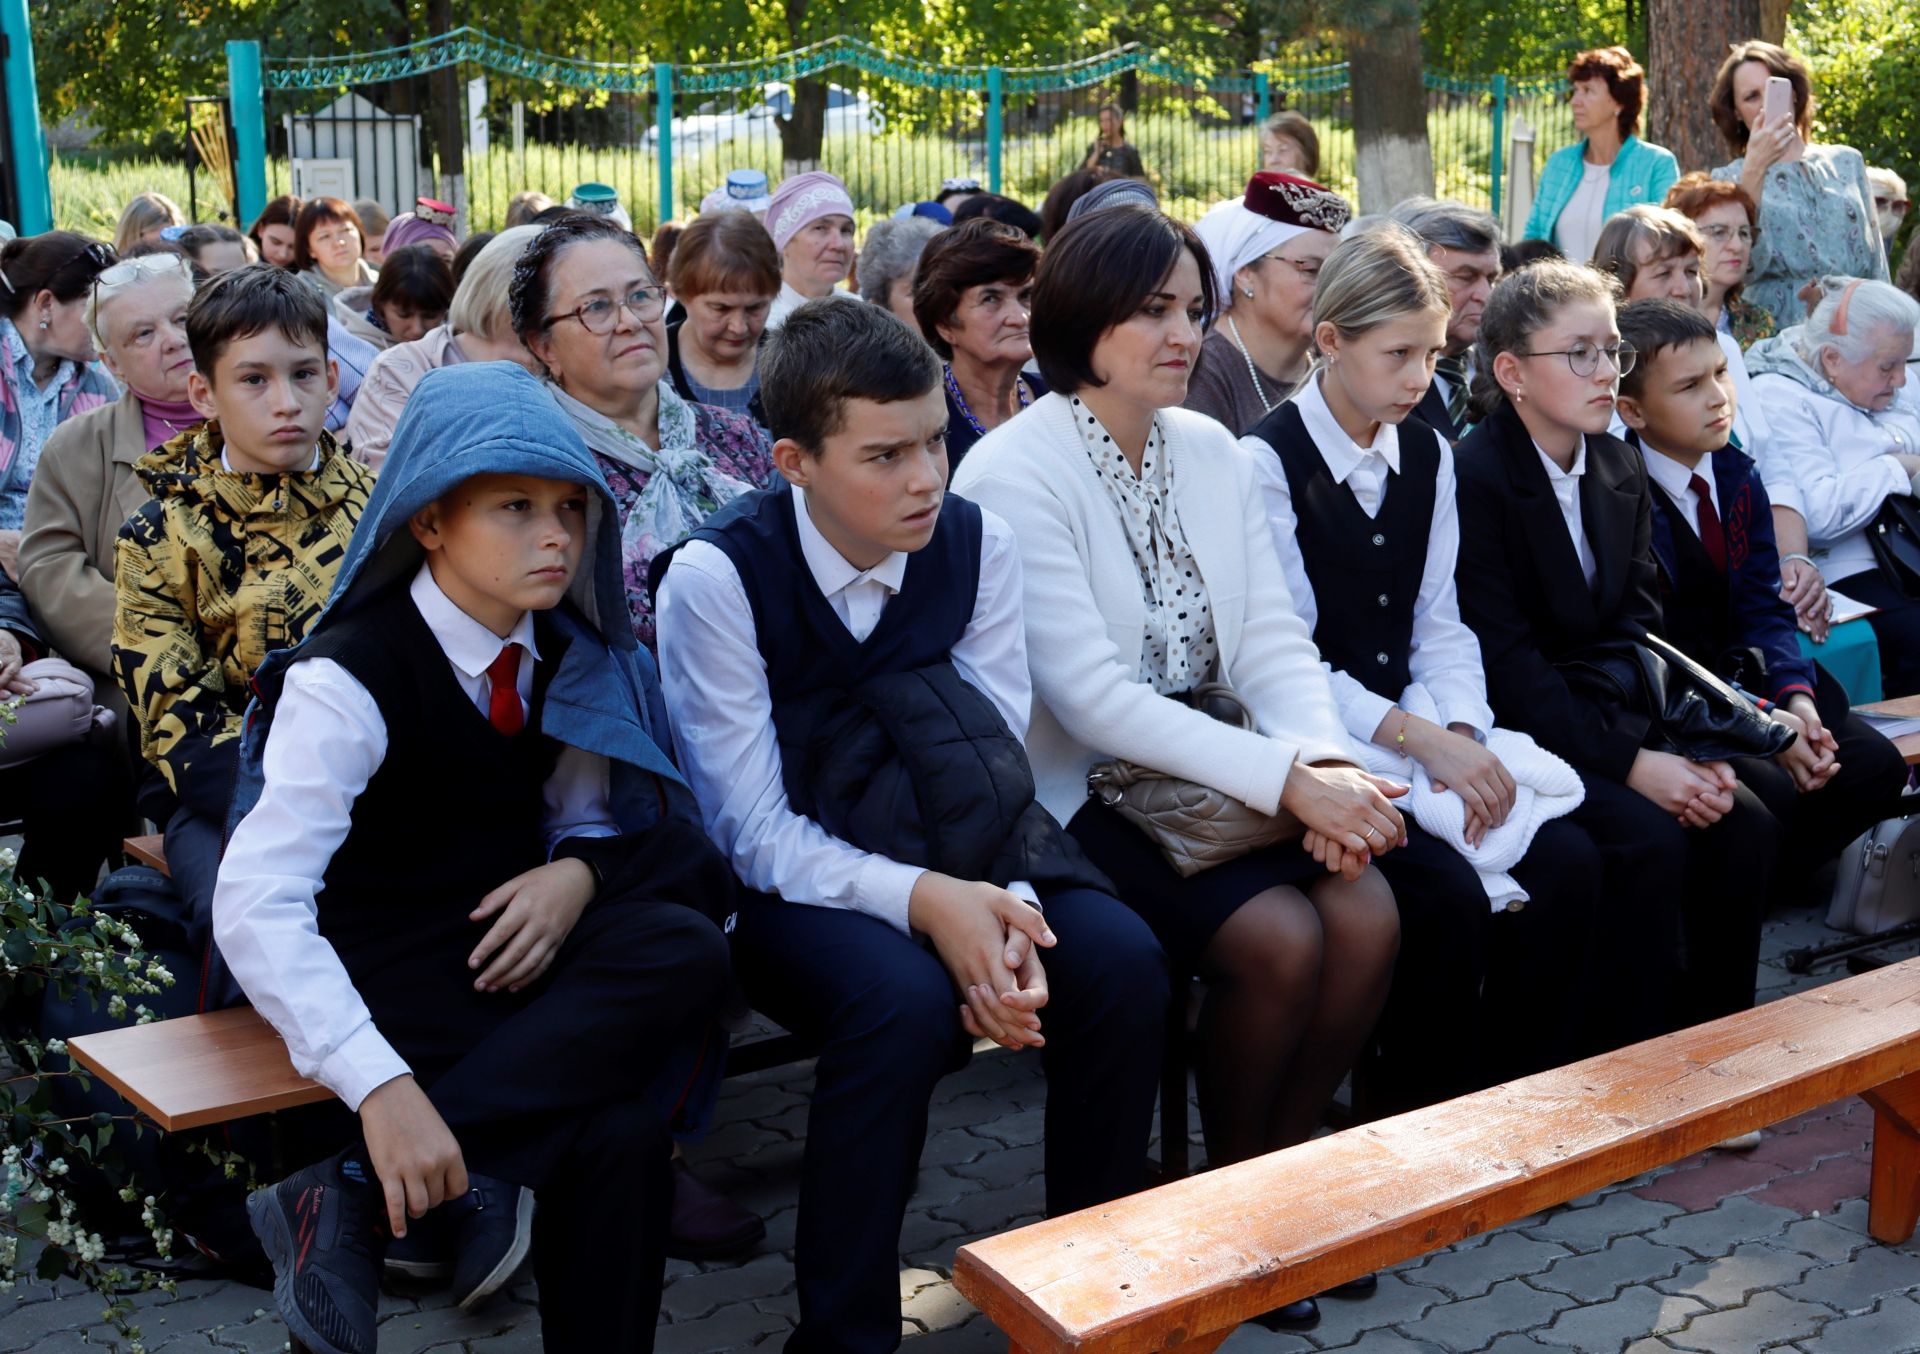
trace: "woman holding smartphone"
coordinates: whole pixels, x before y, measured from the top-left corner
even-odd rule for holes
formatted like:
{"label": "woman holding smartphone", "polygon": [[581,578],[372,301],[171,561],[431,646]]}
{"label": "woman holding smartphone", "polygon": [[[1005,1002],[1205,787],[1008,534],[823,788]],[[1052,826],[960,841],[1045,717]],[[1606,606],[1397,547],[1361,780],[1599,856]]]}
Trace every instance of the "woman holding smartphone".
{"label": "woman holding smartphone", "polygon": [[1851,147],[1808,144],[1814,97],[1807,65],[1777,45],[1753,40],[1734,47],[1720,67],[1709,102],[1714,121],[1737,158],[1713,170],[1712,178],[1737,182],[1760,207],[1745,297],[1769,312],[1780,329],[1801,322],[1807,313],[1805,289],[1816,279],[1828,274],[1886,281],[1889,274],[1863,158]]}

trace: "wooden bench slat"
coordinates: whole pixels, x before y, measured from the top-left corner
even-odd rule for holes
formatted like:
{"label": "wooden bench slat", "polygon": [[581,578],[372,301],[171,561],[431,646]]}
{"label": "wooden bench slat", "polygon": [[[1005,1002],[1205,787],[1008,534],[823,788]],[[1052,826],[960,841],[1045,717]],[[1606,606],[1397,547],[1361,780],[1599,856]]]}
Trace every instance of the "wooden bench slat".
{"label": "wooden bench slat", "polygon": [[333,1093],[294,1072],[286,1047],[277,1032],[252,1008],[239,1008],[77,1036],[66,1041],[73,1060],[106,1082],[168,1132],[197,1127],[327,1100]]}
{"label": "wooden bench slat", "polygon": [[164,836],[160,833],[124,838],[123,849],[128,857],[138,863],[147,865],[171,877],[164,850]]}
{"label": "wooden bench slat", "polygon": [[954,1283],[1026,1352],[1097,1348],[1123,1354],[1200,1343],[1252,1315],[1495,1227],[1845,1096],[1920,1076],[1920,959],[1910,961],[1639,1045],[1174,1183],[1111,1204],[969,1244],[956,1255]]}

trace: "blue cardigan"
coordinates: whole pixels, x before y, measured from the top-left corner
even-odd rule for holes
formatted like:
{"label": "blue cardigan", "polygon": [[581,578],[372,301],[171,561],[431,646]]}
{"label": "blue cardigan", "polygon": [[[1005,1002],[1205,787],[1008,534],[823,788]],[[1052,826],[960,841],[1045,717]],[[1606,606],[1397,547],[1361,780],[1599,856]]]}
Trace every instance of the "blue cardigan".
{"label": "blue cardigan", "polygon": [[[1672,152],[1629,135],[1610,167],[1608,186],[1603,205],[1604,215],[1609,217],[1629,207],[1645,203],[1659,205],[1679,176],[1677,162]],[[1550,240],[1558,218],[1580,185],[1588,141],[1584,138],[1550,156],[1543,169],[1533,207],[1523,231],[1523,238]]]}

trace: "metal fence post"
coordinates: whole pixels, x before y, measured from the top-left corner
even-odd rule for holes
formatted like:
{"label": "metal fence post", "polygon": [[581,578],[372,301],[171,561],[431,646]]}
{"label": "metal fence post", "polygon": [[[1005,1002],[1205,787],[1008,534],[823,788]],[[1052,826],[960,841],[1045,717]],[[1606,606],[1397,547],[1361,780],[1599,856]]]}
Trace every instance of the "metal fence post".
{"label": "metal fence post", "polygon": [[656,100],[657,157],[659,189],[659,223],[673,219],[675,199],[674,194],[672,158],[672,118],[673,68],[670,63],[656,63],[653,69]]}
{"label": "metal fence post", "polygon": [[1508,93],[1508,82],[1505,73],[1496,73],[1492,78],[1492,141],[1490,161],[1491,179],[1491,212],[1496,219],[1500,219],[1503,194],[1505,135]]}
{"label": "metal fence post", "polygon": [[1256,125],[1263,124],[1271,113],[1271,95],[1270,78],[1267,73],[1255,71],[1254,81],[1256,100]]}
{"label": "metal fence post", "polygon": [[1003,149],[1003,73],[1001,67],[993,66],[987,70],[987,90],[988,96],[986,129],[989,191],[996,194],[1001,193]]}
{"label": "metal fence post", "polygon": [[226,42],[230,106],[235,138],[235,183],[239,216],[236,225],[244,231],[259,215],[267,203],[267,185],[262,54],[259,42],[234,40]]}
{"label": "metal fence post", "polygon": [[20,236],[40,234],[52,229],[54,224],[49,163],[40,114],[27,0],[4,0],[0,5],[0,35],[5,41],[4,73],[9,143],[5,153],[14,177],[18,218],[14,224]]}

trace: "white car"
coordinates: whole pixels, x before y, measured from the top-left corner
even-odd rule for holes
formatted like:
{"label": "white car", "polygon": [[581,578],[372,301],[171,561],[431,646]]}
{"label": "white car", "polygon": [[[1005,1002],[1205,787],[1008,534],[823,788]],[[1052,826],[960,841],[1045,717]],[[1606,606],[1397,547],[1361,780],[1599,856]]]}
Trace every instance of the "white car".
{"label": "white car", "polygon": [[[763,100],[743,110],[724,110],[720,99],[703,103],[694,114],[672,119],[672,141],[676,151],[695,151],[743,140],[778,145],[779,128],[777,119],[792,113],[792,95],[788,84],[776,81],[763,86]],[[829,85],[824,129],[828,136],[856,133],[875,134],[884,129],[886,119],[865,93],[847,90],[837,85]],[[657,144],[658,128],[650,125],[643,136],[642,146],[650,150]]]}

